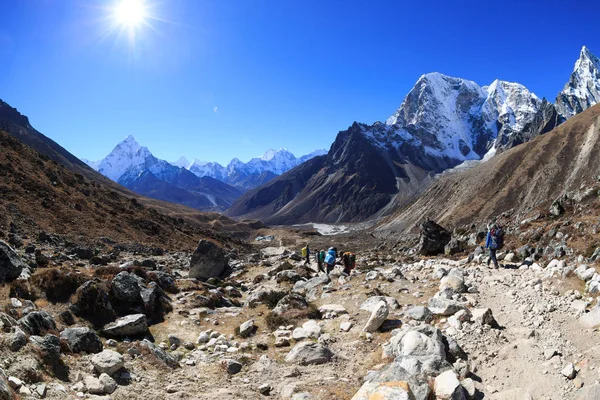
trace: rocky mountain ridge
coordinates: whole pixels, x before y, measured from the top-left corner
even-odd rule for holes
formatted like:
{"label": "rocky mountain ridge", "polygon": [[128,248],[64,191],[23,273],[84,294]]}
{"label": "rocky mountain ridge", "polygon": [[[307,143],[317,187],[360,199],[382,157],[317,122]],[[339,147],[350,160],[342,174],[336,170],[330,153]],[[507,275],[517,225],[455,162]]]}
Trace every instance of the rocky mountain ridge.
{"label": "rocky mountain ridge", "polygon": [[581,50],[580,57],[576,63],[569,81],[557,97],[556,102],[556,107],[560,115],[565,119],[569,118],[600,102],[600,59],[593,54],[585,45]]}
{"label": "rocky mountain ridge", "polygon": [[[309,176],[302,174],[304,178],[285,176],[296,174],[295,168],[276,181],[241,196],[227,213],[232,216],[253,216],[261,218],[270,223],[287,224],[310,222],[357,222],[391,213],[415,200],[439,173],[464,164],[471,166],[550,131],[566,119],[559,112],[560,107],[536,96],[520,84],[496,80],[488,86],[480,87],[474,82],[437,73],[422,75],[398,109],[385,123],[378,122],[371,124],[354,123],[348,130],[339,132],[322,167]],[[587,79],[571,79],[576,94],[584,99],[579,103],[586,107],[594,102],[594,87],[590,82],[600,83],[595,77],[600,76],[594,56],[584,47],[576,64],[574,74]],[[281,187],[282,182],[296,182],[294,187],[305,187],[297,192],[289,186]],[[276,197],[275,183],[285,195]],[[588,74],[579,73],[583,68]]]}
{"label": "rocky mountain ridge", "polygon": [[[104,175],[117,182],[126,174],[138,173],[146,168],[160,179],[166,174],[173,174],[171,166],[187,170],[200,178],[207,177],[216,179],[244,191],[260,186],[273,178],[318,155],[326,154],[326,149],[318,150],[298,158],[284,148],[278,150],[270,149],[261,157],[254,158],[247,162],[243,162],[235,158],[226,166],[213,162],[206,162],[195,159],[190,163],[184,156],[174,162],[169,162],[157,159],[147,148],[137,143],[133,136],[129,135],[126,139],[121,142],[103,159],[99,161],[83,160],[88,165]],[[132,178],[128,177],[124,179],[130,180]]]}

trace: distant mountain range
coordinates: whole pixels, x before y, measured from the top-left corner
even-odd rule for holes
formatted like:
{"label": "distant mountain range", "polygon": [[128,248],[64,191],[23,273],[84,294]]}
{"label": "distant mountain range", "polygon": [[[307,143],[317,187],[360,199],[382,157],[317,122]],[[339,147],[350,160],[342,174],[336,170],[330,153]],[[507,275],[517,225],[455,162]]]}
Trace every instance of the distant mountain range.
{"label": "distant mountain range", "polygon": [[146,147],[142,146],[130,135],[113,149],[110,154],[100,161],[83,160],[88,165],[110,179],[137,193],[153,198],[185,205],[202,210],[224,211],[244,192],[265,183],[317,154],[327,153],[325,150],[319,150],[306,156],[297,158],[285,149],[267,151],[262,157],[252,159],[246,164],[234,158],[226,168],[217,163],[202,162],[195,160],[191,164],[183,157],[172,163],[156,158]]}
{"label": "distant mountain range", "polygon": [[395,113],[383,123],[377,122],[371,125],[355,122],[349,129],[339,132],[328,154],[314,159],[245,194],[237,200],[227,212],[229,216],[259,218],[274,224],[290,224],[306,222],[353,222],[386,215],[400,209],[416,199],[441,172],[462,165],[472,166],[551,130],[575,114],[600,102],[600,61],[584,46],[570,79],[553,104],[544,99],[540,99],[521,84],[497,80],[482,88],[474,82],[437,73],[432,73],[421,76]]}

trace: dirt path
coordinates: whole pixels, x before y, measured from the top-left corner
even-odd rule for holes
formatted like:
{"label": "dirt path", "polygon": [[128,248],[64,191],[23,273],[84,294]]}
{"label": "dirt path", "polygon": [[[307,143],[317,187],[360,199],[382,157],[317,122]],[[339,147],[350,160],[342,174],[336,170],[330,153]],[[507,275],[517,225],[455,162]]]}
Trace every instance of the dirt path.
{"label": "dirt path", "polygon": [[[597,333],[583,328],[577,320],[577,313],[571,306],[575,295],[561,293],[557,288],[565,283],[541,280],[541,273],[511,269],[490,270],[480,269],[482,273],[479,286],[478,307],[490,308],[502,329],[488,332],[459,332],[456,338],[471,357],[473,373],[482,381],[476,385],[486,399],[569,399],[574,397],[574,391],[583,385],[595,384],[600,376],[597,369],[600,364],[600,353],[598,349],[600,338]],[[575,379],[567,379],[561,372],[570,362],[580,369]]]}

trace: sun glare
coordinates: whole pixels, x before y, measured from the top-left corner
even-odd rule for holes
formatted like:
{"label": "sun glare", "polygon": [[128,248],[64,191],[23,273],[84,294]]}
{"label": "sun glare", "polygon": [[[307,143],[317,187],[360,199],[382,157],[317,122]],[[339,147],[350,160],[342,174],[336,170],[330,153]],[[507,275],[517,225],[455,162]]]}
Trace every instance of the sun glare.
{"label": "sun glare", "polygon": [[143,0],[120,0],[116,6],[114,15],[118,23],[123,26],[132,29],[137,27],[144,22],[148,16],[146,5],[145,5]]}

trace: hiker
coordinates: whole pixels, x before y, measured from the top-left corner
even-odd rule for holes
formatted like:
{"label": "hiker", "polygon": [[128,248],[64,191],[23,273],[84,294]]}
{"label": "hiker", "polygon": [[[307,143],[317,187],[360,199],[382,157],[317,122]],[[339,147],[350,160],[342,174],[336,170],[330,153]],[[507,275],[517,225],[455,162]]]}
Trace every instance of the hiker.
{"label": "hiker", "polygon": [[344,252],[342,256],[342,261],[344,269],[344,273],[348,275],[350,275],[351,271],[355,268],[356,261],[356,257],[354,253],[350,252]]}
{"label": "hiker", "polygon": [[503,232],[502,228],[494,223],[492,223],[489,227],[486,240],[486,246],[489,250],[489,257],[487,261],[487,265],[490,266],[490,262],[493,262],[495,270],[499,268],[499,267],[496,255],[496,251],[502,247],[503,243]]}
{"label": "hiker", "polygon": [[333,269],[334,268],[337,256],[337,250],[335,247],[331,247],[328,251],[324,260],[326,268],[326,273],[329,274]]}
{"label": "hiker", "polygon": [[318,268],[318,272],[325,272],[323,264],[326,256],[326,252],[323,250],[319,250],[321,251],[317,251],[315,256],[317,263]]}
{"label": "hiker", "polygon": [[302,251],[302,256],[305,260],[304,266],[310,265],[310,251],[308,243],[301,251]]}

